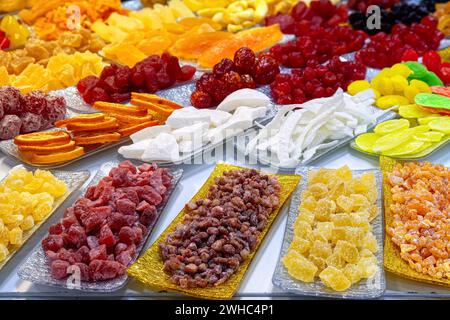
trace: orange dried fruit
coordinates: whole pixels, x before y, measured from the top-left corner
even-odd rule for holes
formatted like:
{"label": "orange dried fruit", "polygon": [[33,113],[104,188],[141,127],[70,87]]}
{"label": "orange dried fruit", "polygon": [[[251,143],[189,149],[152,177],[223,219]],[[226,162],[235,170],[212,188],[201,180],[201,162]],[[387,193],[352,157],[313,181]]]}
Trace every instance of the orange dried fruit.
{"label": "orange dried fruit", "polygon": [[159,121],[155,120],[151,120],[153,121],[150,121],[142,123],[136,125],[130,126],[125,127],[118,130],[122,137],[124,137],[128,136],[132,134],[148,127],[158,125],[159,123]]}
{"label": "orange dried fruit", "polygon": [[70,118],[65,119],[61,120],[55,122],[55,126],[58,127],[65,127],[67,124],[72,123],[87,123],[100,122],[104,120],[105,118],[105,114],[101,113],[94,113],[92,114],[84,114]]}
{"label": "orange dried fruit", "polygon": [[16,136],[14,139],[14,143],[17,145],[26,146],[24,145],[31,146],[46,146],[51,145],[56,143],[60,143],[62,144],[70,142],[71,139],[69,134],[64,131],[50,131],[46,132],[37,132]]}
{"label": "orange dried fruit", "polygon": [[168,107],[174,109],[180,109],[184,107],[170,100],[166,99],[154,94],[139,93],[133,92],[131,95],[132,99],[137,99],[154,103],[158,105],[160,105]]}
{"label": "orange dried fruit", "polygon": [[151,115],[147,115],[143,117],[128,116],[116,114],[116,115],[113,116],[118,120],[119,125],[124,124],[137,124],[147,122],[153,120],[153,116]]}
{"label": "orange dried fruit", "polygon": [[68,123],[67,125],[67,129],[69,130],[84,131],[94,131],[110,129],[114,129],[118,128],[117,119],[113,117],[105,117],[105,119],[104,120],[100,122],[84,123],[77,122],[73,123]]}
{"label": "orange dried fruit", "polygon": [[114,114],[130,115],[135,116],[143,116],[147,115],[147,107],[128,106],[112,103],[98,101],[94,103],[93,107],[98,110]]}
{"label": "orange dried fruit", "polygon": [[84,154],[84,150],[83,147],[76,147],[74,150],[66,152],[55,153],[51,154],[33,154],[31,160],[32,163],[37,164],[52,164],[70,161],[70,160],[75,159],[79,157]]}
{"label": "orange dried fruit", "polygon": [[132,99],[131,102],[132,105],[140,107],[144,107],[161,115],[166,116],[170,116],[174,110],[174,109],[169,107],[158,105],[154,103],[137,99]]}
{"label": "orange dried fruit", "polygon": [[259,27],[245,30],[238,33],[236,35],[237,38],[242,40],[245,42],[246,46],[253,50],[253,51],[258,52],[273,46],[279,41],[280,41],[283,35],[278,24],[275,24],[270,26],[264,27]]}
{"label": "orange dried fruit", "polygon": [[82,136],[78,136],[74,138],[76,145],[86,145],[99,144],[108,143],[110,142],[119,141],[121,137],[120,133],[115,132],[113,133],[101,133],[90,135]]}
{"label": "orange dried fruit", "polygon": [[206,68],[211,68],[220,61],[225,58],[233,59],[236,51],[240,48],[246,46],[244,39],[239,39],[234,36],[221,41],[216,43],[211,47],[201,52],[201,53],[198,57],[198,63],[202,66]]}
{"label": "orange dried fruit", "polygon": [[222,29],[222,25],[221,24],[216,22],[211,19],[202,17],[187,17],[189,18],[185,18],[177,23],[188,28],[189,29],[191,29],[195,27],[200,26],[204,24],[207,24],[217,31]]}
{"label": "orange dried fruit", "polygon": [[41,154],[45,154],[61,152],[65,152],[73,150],[76,146],[74,141],[69,141],[71,142],[61,144],[59,143],[52,144],[47,146],[32,146],[24,145],[26,146],[18,145],[18,150],[21,152],[33,152]]}

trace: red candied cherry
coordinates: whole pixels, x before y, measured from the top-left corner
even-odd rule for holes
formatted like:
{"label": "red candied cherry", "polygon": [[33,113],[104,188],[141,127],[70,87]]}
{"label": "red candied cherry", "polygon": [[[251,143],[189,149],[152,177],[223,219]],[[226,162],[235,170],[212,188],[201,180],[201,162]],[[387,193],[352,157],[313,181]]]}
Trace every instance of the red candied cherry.
{"label": "red candied cherry", "polygon": [[182,67],[181,68],[181,72],[178,77],[177,80],[182,81],[186,81],[191,80],[194,75],[196,71],[196,68],[192,66],[186,65]]}
{"label": "red candied cherry", "polygon": [[323,83],[327,85],[331,85],[335,84],[337,79],[336,75],[332,72],[329,71],[325,73],[323,77]]}
{"label": "red candied cherry", "polygon": [[278,97],[277,102],[279,104],[289,104],[293,103],[293,100],[291,95],[285,95]]}
{"label": "red candied cherry", "polygon": [[235,91],[241,88],[242,86],[242,81],[241,77],[237,72],[233,71],[229,71],[222,76],[222,80],[225,84],[229,90],[231,92]]}
{"label": "red candied cherry", "polygon": [[303,75],[304,79],[308,81],[316,78],[316,73],[314,69],[310,67],[306,67],[304,70]]}
{"label": "red candied cherry", "polygon": [[278,63],[271,55],[266,54],[259,56],[255,65],[254,78],[257,84],[269,84],[275,80],[276,75],[280,73],[280,69]]}
{"label": "red candied cherry", "polygon": [[302,53],[297,51],[295,51],[288,54],[288,66],[294,68],[300,68],[305,66],[305,60]]}
{"label": "red candied cherry", "polygon": [[77,85],[77,88],[80,94],[82,95],[88,90],[89,90],[98,85],[100,79],[97,77],[93,75],[91,75],[80,80]]}
{"label": "red candied cherry", "polygon": [[191,102],[194,107],[201,108],[209,108],[213,106],[213,101],[211,97],[208,93],[201,91],[194,91],[191,96]]}
{"label": "red candied cherry", "polygon": [[111,102],[111,98],[108,94],[103,88],[99,87],[95,87],[90,90],[86,91],[84,95],[83,96],[84,101],[90,104],[92,104],[97,101],[100,101]]}
{"label": "red candied cherry", "polygon": [[336,89],[332,87],[326,87],[325,90],[325,96],[332,96],[336,91]]}
{"label": "red candied cherry", "polygon": [[248,74],[243,74],[242,76],[241,74],[242,86],[244,88],[249,88],[253,89],[256,88],[256,84],[252,76]]}
{"label": "red candied cherry", "polygon": [[237,70],[241,73],[248,74],[252,74],[256,60],[256,57],[254,52],[250,49],[246,47],[242,47],[235,52],[234,59],[234,64]]}
{"label": "red candied cherry", "polygon": [[322,87],[316,87],[313,93],[312,94],[312,98],[320,98],[325,96],[326,94],[326,92],[324,88]]}
{"label": "red candied cherry", "polygon": [[423,18],[422,17],[421,24],[422,24],[432,29],[436,29],[438,25],[438,21],[437,18],[432,15],[428,15]]}
{"label": "red candied cherry", "polygon": [[234,70],[235,68],[234,62],[231,60],[227,58],[225,58],[223,59],[213,67],[213,75],[218,79],[219,79],[226,73]]}
{"label": "red candied cherry", "polygon": [[233,92],[232,88],[230,88],[228,84],[221,80],[219,80],[215,79],[214,84],[214,86],[210,89],[212,90],[207,91],[209,95],[213,98],[213,103],[217,104],[224,100],[226,96],[227,96],[232,92]]}
{"label": "red candied cherry", "polygon": [[204,73],[198,80],[196,83],[196,88],[198,91],[202,91],[209,92],[212,90],[215,85],[215,82],[216,80],[213,74],[211,73]]}
{"label": "red candied cherry", "polygon": [[440,56],[437,52],[433,51],[427,51],[423,56],[423,63],[427,68],[427,69],[436,73],[439,73],[442,61],[441,57]]}

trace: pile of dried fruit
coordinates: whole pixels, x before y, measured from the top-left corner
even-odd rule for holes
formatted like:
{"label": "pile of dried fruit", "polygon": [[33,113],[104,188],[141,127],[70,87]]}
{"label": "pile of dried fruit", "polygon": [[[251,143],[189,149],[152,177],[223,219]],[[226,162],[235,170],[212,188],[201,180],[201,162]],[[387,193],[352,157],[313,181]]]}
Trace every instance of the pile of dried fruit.
{"label": "pile of dried fruit", "polygon": [[268,218],[279,205],[279,195],[281,191],[281,186],[276,177],[271,177],[255,170],[245,169],[224,172],[223,176],[216,178],[205,199],[199,199],[186,205],[186,213],[182,222],[178,224],[175,230],[167,235],[165,240],[159,243],[159,247],[164,266],[164,271],[170,275],[171,281],[183,288],[189,288],[215,286],[222,284],[238,270],[240,266],[256,248],[260,240],[259,235],[267,226]]}
{"label": "pile of dried fruit", "polygon": [[301,203],[298,216],[294,225],[294,236],[287,254],[281,259],[291,277],[304,282],[314,282],[318,276],[324,285],[336,291],[345,291],[353,284],[357,283],[363,279],[368,279],[374,276],[379,270],[377,258],[373,254],[381,247],[372,232],[372,227],[370,223],[379,213],[379,209],[376,204],[378,196],[376,182],[374,173],[366,173],[355,178],[347,166],[336,170],[328,169],[315,170],[309,173],[308,186],[301,196]]}
{"label": "pile of dried fruit", "polygon": [[213,67],[213,72],[204,73],[196,83],[196,89],[191,96],[191,101],[192,105],[198,108],[208,108],[218,105],[226,96],[235,91],[244,88],[254,88],[258,85],[270,84],[275,78],[280,71],[278,62],[269,54],[260,54],[257,58],[253,51],[245,46],[236,51],[233,60],[227,58],[223,59]]}
{"label": "pile of dried fruit", "polygon": [[109,175],[101,179],[99,183],[88,188],[84,195],[65,211],[64,218],[49,228],[49,235],[42,240],[42,246],[51,265],[52,276],[56,279],[63,279],[69,274],[67,269],[71,266],[79,267],[81,281],[99,281],[111,279],[124,274],[126,268],[138,255],[137,249],[146,238],[149,229],[159,216],[157,208],[167,197],[172,184],[172,176],[168,170],[159,168],[155,165],[143,164],[136,168],[131,162],[125,161],[110,170]]}
{"label": "pile of dried fruit", "polygon": [[353,81],[365,78],[366,68],[363,64],[355,61],[341,61],[338,57],[334,57],[328,64],[322,65],[316,63],[303,69],[294,70],[289,74],[280,74],[276,76],[274,81],[270,85],[272,96],[276,103],[280,104],[303,103],[311,99],[324,97],[328,97],[334,94],[338,88],[346,88]]}
{"label": "pile of dried fruit", "polygon": [[21,133],[26,133],[43,130],[52,127],[56,121],[60,120],[65,118],[66,110],[66,103],[64,97],[49,96],[39,91],[33,91],[23,96],[15,87],[0,87],[0,139],[3,140],[13,138]]}
{"label": "pile of dried fruit", "polygon": [[0,184],[0,206],[1,210],[0,225],[0,262],[4,261],[12,251],[16,250],[23,244],[24,232],[28,231],[34,227],[36,223],[43,221],[50,213],[53,209],[54,200],[64,195],[67,191],[67,187],[63,181],[57,179],[51,172],[37,169],[34,173],[22,168],[15,168],[9,172],[8,176]]}
{"label": "pile of dried fruit", "polygon": [[387,177],[387,182],[391,188],[392,198],[392,203],[389,208],[393,218],[392,223],[386,226],[388,235],[400,252],[400,257],[408,263],[411,268],[419,273],[425,274],[438,279],[444,278],[449,279],[450,275],[448,262],[449,256],[449,245],[448,232],[449,228],[448,213],[448,195],[450,176],[450,170],[443,166],[426,162],[422,163],[411,163],[397,164],[393,170]]}
{"label": "pile of dried fruit", "polygon": [[85,78],[78,82],[77,87],[80,94],[87,103],[91,104],[97,101],[112,102],[121,102],[131,99],[131,91],[153,93],[161,89],[165,89],[171,87],[177,82],[189,81],[194,75],[197,69],[188,65],[181,67],[177,58],[167,53],[163,53],[161,56],[153,55],[146,58],[131,68],[114,64],[106,67],[102,70],[100,76],[90,76]]}

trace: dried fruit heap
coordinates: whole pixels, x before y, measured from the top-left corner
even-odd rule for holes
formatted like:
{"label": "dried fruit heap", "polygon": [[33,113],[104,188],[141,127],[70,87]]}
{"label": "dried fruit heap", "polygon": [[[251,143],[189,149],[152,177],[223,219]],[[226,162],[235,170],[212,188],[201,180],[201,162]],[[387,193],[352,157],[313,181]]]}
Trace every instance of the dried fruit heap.
{"label": "dried fruit heap", "polygon": [[132,68],[125,66],[120,66],[115,64],[105,67],[101,73],[100,77],[90,76],[83,79],[77,85],[78,90],[83,98],[87,103],[91,104],[97,101],[112,102],[121,102],[131,99],[131,91],[153,93],[161,89],[165,89],[171,87],[178,81],[185,81],[189,80],[194,76],[196,69],[188,65],[181,67],[177,58],[167,53],[163,53],[160,57],[156,55],[150,56],[138,63]]}
{"label": "dried fruit heap", "polygon": [[12,139],[20,133],[26,133],[43,130],[53,126],[56,120],[64,119],[66,112],[66,103],[63,97],[49,96],[39,91],[33,91],[23,96],[17,88],[9,87],[0,87],[0,139]]}
{"label": "dried fruit heap", "polygon": [[51,172],[37,169],[34,173],[22,168],[17,168],[10,171],[7,177],[0,184],[0,206],[2,213],[0,220],[0,262],[4,261],[8,255],[19,248],[23,244],[24,233],[30,230],[38,223],[44,220],[53,209],[54,200],[64,195],[68,191],[64,182],[54,177]]}
{"label": "dried fruit heap", "polygon": [[218,105],[226,96],[235,91],[244,88],[254,88],[258,85],[270,84],[275,78],[280,71],[278,63],[271,54],[260,54],[257,58],[253,51],[247,47],[243,47],[236,51],[234,57],[234,61],[227,58],[223,59],[213,67],[213,72],[204,73],[196,83],[196,89],[191,96],[191,101],[192,105],[198,108],[208,108]]}
{"label": "dried fruit heap", "polygon": [[276,103],[280,104],[301,103],[315,98],[328,97],[334,94],[338,88],[346,89],[349,84],[353,81],[365,78],[366,70],[365,66],[358,62],[353,61],[341,61],[338,57],[334,57],[329,63],[325,65],[315,64],[308,66],[302,70],[292,70],[291,74],[280,74],[276,76],[275,81],[271,83],[270,87],[272,96]]}
{"label": "dried fruit heap", "polygon": [[407,262],[411,268],[419,273],[426,274],[435,278],[450,278],[449,265],[449,246],[448,231],[450,227],[448,216],[450,177],[450,170],[444,166],[425,163],[411,163],[397,164],[388,177],[387,181],[391,188],[393,203],[389,206],[393,219],[391,225],[387,226],[387,232],[390,238],[400,251],[401,258]]}
{"label": "dried fruit heap", "polygon": [[258,245],[260,232],[267,227],[268,216],[279,206],[279,195],[281,187],[276,177],[270,177],[253,170],[233,170],[224,173],[221,177],[215,179],[206,198],[197,200],[186,205],[184,220],[176,226],[176,230],[168,234],[164,242],[159,243],[159,247],[164,266],[164,271],[170,275],[173,282],[181,287],[186,288],[216,286],[223,283],[238,270],[239,266],[245,261]]}
{"label": "dried fruit heap", "polygon": [[79,268],[82,281],[99,281],[111,279],[124,274],[126,267],[137,257],[137,250],[142,244],[148,234],[148,230],[156,220],[158,216],[157,208],[167,197],[172,184],[172,176],[168,170],[159,168],[155,165],[143,164],[137,168],[131,162],[125,161],[112,169],[97,185],[90,186],[82,197],[66,210],[63,219],[49,228],[49,235],[42,240],[42,246],[51,264],[52,276],[56,279],[63,279],[68,275],[67,268],[72,265]]}
{"label": "dried fruit heap", "polygon": [[318,275],[324,285],[336,291],[344,291],[362,279],[370,278],[378,272],[378,262],[374,254],[380,247],[372,232],[372,227],[370,223],[378,214],[379,208],[375,205],[378,195],[374,173],[366,173],[355,178],[347,166],[336,170],[326,169],[315,170],[309,173],[308,188],[302,192],[300,210],[294,226],[294,236],[287,253],[281,260],[290,275],[294,278],[304,282],[313,282]]}

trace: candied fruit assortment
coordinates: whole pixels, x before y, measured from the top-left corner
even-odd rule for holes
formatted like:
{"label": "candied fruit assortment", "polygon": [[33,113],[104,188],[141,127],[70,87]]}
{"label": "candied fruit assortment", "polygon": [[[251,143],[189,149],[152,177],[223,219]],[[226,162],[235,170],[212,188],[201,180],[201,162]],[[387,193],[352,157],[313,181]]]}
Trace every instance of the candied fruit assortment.
{"label": "candied fruit assortment", "polygon": [[348,14],[348,7],[344,4],[340,4],[334,5],[330,0],[314,0],[309,3],[309,7],[305,2],[300,1],[293,7],[289,14],[285,13],[279,13],[265,18],[265,25],[279,24],[283,33],[288,34],[296,34],[298,29],[302,29],[306,25],[329,27],[337,26],[347,22]]}
{"label": "candied fruit assortment", "polygon": [[124,66],[113,64],[104,68],[99,76],[89,76],[80,80],[77,85],[77,89],[85,102],[92,104],[97,101],[112,102],[121,102],[131,99],[131,91],[138,92],[154,93],[159,90],[168,88],[172,86],[177,82],[182,82],[192,79],[196,71],[194,67],[187,65],[181,67],[177,57],[171,55],[166,52],[160,56],[156,55],[152,55],[141,61],[131,68]]}
{"label": "candied fruit assortment", "polygon": [[413,49],[420,55],[430,50],[437,50],[441,41],[444,37],[443,33],[437,29],[437,20],[431,16],[427,16],[422,19],[420,23],[412,23],[410,27],[403,24],[396,24],[392,29],[391,33],[387,34],[383,32],[377,34],[371,37],[371,41],[362,49],[356,53],[356,58],[366,65],[375,68],[380,68],[389,67],[402,61],[402,57],[406,50]]}
{"label": "candied fruit assortment", "polygon": [[303,103],[312,99],[332,96],[338,88],[346,88],[353,81],[365,78],[366,71],[366,67],[359,62],[349,61],[342,61],[337,57],[333,57],[328,64],[322,65],[315,63],[311,65],[309,64],[303,69],[292,70],[290,74],[280,74],[276,76],[274,81],[270,84],[272,96],[276,103],[280,104]]}
{"label": "candied fruit assortment", "polygon": [[66,103],[64,97],[51,96],[39,91],[33,91],[23,96],[18,89],[8,86],[4,86],[0,88],[0,140],[11,139],[20,134],[33,132],[47,129],[53,126],[55,122],[65,118],[66,112]]}
{"label": "candied fruit assortment", "polygon": [[410,267],[418,273],[427,275],[437,279],[449,279],[450,275],[448,261],[450,252],[448,234],[449,227],[448,214],[448,197],[450,170],[442,165],[438,165],[427,162],[419,163],[407,162],[402,164],[396,164],[392,171],[387,174],[386,180],[391,189],[391,196],[392,202],[389,208],[392,219],[390,224],[386,225],[388,236],[395,245],[401,258],[407,262]]}
{"label": "candied fruit assortment", "polygon": [[50,214],[53,209],[55,200],[67,193],[67,187],[65,183],[54,176],[51,172],[37,169],[34,173],[23,168],[15,168],[10,171],[8,175],[0,184],[0,263],[8,258],[10,254],[21,246],[24,240],[24,233],[32,229],[35,225],[42,221]]}
{"label": "candied fruit assortment", "polygon": [[49,228],[49,233],[42,241],[42,247],[49,261],[53,278],[62,280],[68,276],[68,266],[74,266],[80,268],[82,281],[100,281],[112,279],[124,274],[128,265],[134,261],[138,254],[137,248],[144,242],[149,231],[159,214],[158,208],[167,196],[172,184],[172,177],[168,169],[159,168],[155,165],[145,164],[135,167],[130,161],[124,161],[116,167],[112,168],[107,176],[101,179],[98,184],[89,186],[83,195],[73,205],[65,210],[64,218]]}
{"label": "candied fruit assortment", "polygon": [[280,72],[279,63],[269,54],[261,54],[257,57],[251,49],[243,47],[236,51],[233,60],[225,58],[213,67],[213,71],[205,73],[196,81],[196,89],[191,96],[191,101],[192,105],[198,108],[207,108],[216,106],[226,98],[230,93],[243,88],[254,88],[258,85],[263,85],[271,83]]}
{"label": "candied fruit assortment", "polygon": [[[337,169],[321,169],[310,171],[307,188],[302,192],[299,213],[294,225],[294,238],[290,245],[289,249],[282,261],[288,272],[292,277],[303,282],[313,282],[319,277],[323,284],[335,291],[345,291],[360,280],[372,277],[378,270],[378,262],[374,254],[378,249],[378,245],[370,224],[378,212],[376,201],[378,197],[375,175],[370,172],[354,177],[348,166]],[[372,213],[374,207],[376,214]]]}

